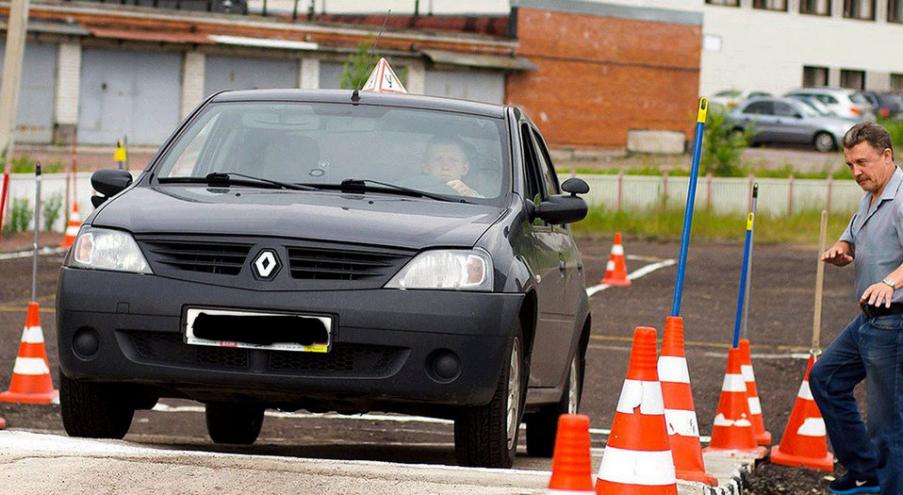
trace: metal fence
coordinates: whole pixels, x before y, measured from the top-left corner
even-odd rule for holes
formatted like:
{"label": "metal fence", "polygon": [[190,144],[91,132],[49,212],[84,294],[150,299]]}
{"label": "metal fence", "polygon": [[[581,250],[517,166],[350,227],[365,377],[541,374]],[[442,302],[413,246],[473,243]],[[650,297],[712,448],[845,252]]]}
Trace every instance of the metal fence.
{"label": "metal fence", "polygon": [[[697,184],[696,207],[709,209],[719,213],[731,213],[747,211],[749,205],[753,184],[759,183],[759,196],[758,211],[774,215],[785,215],[804,210],[816,210],[827,209],[833,212],[848,212],[855,209],[864,193],[854,180],[773,179],[700,177]],[[590,193],[584,197],[590,206],[625,210],[649,208],[664,205],[671,207],[684,207],[690,178],[671,176],[645,176],[585,174],[577,175],[590,185]]]}

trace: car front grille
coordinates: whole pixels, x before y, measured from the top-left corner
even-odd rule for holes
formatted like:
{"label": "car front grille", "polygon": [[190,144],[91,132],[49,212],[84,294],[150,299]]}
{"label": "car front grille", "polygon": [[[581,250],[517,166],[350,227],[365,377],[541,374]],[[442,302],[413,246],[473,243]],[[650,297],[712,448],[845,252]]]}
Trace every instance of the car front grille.
{"label": "car front grille", "polygon": [[[326,376],[380,378],[390,376],[398,371],[403,364],[409,352],[406,348],[388,346],[342,343],[335,343],[329,353],[315,353],[284,351],[273,351],[185,344],[180,334],[169,332],[122,330],[118,332],[127,352],[133,360],[147,363],[210,370],[235,371],[245,370],[295,376]],[[253,353],[262,353],[265,359],[252,360]],[[252,361],[264,368],[258,369],[252,365]]]}
{"label": "car front grille", "polygon": [[151,254],[152,259],[156,262],[179,270],[229,275],[236,275],[241,271],[252,245],[248,244],[217,242],[197,242],[185,240],[145,240],[141,243]]}
{"label": "car front grille", "polygon": [[291,275],[295,279],[330,280],[358,280],[387,277],[394,273],[399,267],[400,262],[410,258],[399,254],[369,252],[335,249],[324,249],[309,247],[288,246],[288,251]]}

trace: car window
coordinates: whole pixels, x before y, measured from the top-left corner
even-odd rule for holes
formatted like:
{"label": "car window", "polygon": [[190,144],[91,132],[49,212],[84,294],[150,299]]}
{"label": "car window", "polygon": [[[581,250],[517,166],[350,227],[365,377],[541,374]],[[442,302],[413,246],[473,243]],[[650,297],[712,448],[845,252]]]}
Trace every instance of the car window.
{"label": "car window", "polygon": [[529,126],[526,123],[521,125],[522,150],[524,158],[524,175],[526,190],[526,198],[530,199],[535,203],[541,202],[543,195],[543,189],[537,164],[536,149],[533,143]]}
{"label": "car window", "polygon": [[775,115],[783,117],[793,117],[798,114],[801,113],[792,106],[784,102],[774,102],[774,111]]}
{"label": "car window", "polygon": [[[339,184],[346,179],[369,179],[451,196],[459,195],[488,200],[501,198],[508,175],[507,130],[503,119],[434,110],[330,103],[256,102],[213,103],[185,130],[167,153],[157,171],[159,178],[186,177],[203,177],[212,172],[237,173],[286,182],[314,184]],[[468,188],[457,187],[458,181],[463,182]]]}
{"label": "car window", "polygon": [[762,92],[753,92],[751,93],[750,94],[750,98],[759,97],[767,97],[772,95],[770,93]]}
{"label": "car window", "polygon": [[832,96],[828,95],[818,94],[820,95],[814,95],[818,100],[825,104],[830,105],[834,105],[839,103],[837,99]]}
{"label": "car window", "polygon": [[770,101],[757,101],[749,104],[744,108],[743,113],[761,115],[774,115],[773,103]]}
{"label": "car window", "polygon": [[869,100],[862,94],[857,92],[858,93],[851,93],[849,96],[851,100],[855,103],[860,104],[869,104]]}
{"label": "car window", "polygon": [[736,97],[740,95],[740,91],[736,90],[725,90],[715,94],[717,95],[714,96],[723,97]]}
{"label": "car window", "polygon": [[538,166],[541,171],[547,195],[560,194],[560,189],[554,167],[542,136],[535,130],[533,131],[534,144],[537,150]]}

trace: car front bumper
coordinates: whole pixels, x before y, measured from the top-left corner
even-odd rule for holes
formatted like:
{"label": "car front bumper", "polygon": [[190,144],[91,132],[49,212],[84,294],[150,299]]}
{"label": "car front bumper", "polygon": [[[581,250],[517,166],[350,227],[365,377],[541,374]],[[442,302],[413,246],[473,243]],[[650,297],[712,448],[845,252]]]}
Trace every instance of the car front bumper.
{"label": "car front bumper", "polygon": [[[185,397],[203,401],[226,400],[253,400],[274,406],[358,410],[374,409],[406,411],[437,406],[468,406],[488,403],[495,391],[510,337],[517,323],[523,295],[514,294],[411,290],[260,291],[221,287],[148,275],[63,268],[58,282],[57,315],[60,367],[67,377],[80,380],[135,384],[153,389],[160,396]],[[309,313],[331,315],[334,320],[331,351],[325,354],[189,345],[184,342],[185,324],[183,316],[187,307],[211,307],[240,310]],[[459,364],[457,376],[447,379],[436,374],[435,357],[452,354]]]}

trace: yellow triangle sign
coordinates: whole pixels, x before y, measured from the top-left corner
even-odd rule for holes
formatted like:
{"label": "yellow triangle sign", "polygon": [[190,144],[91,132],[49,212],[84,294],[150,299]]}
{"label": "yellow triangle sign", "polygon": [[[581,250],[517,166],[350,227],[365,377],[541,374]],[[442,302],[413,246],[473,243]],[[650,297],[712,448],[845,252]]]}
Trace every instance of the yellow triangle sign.
{"label": "yellow triangle sign", "polygon": [[381,93],[387,93],[406,94],[407,91],[385,58],[381,58],[372,71],[362,90],[365,91],[371,91]]}

